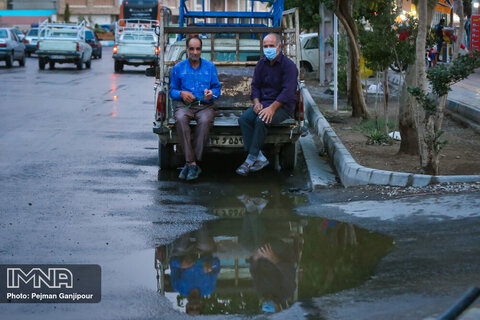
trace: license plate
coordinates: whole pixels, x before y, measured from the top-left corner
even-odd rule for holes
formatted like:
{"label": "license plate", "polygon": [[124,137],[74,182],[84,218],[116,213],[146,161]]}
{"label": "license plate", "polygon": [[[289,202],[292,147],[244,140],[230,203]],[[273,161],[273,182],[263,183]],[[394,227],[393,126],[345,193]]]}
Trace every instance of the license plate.
{"label": "license plate", "polygon": [[219,217],[230,218],[240,218],[244,216],[247,210],[243,207],[235,207],[233,208],[216,208],[213,210],[213,214]]}
{"label": "license plate", "polygon": [[139,59],[129,59],[128,62],[133,63],[143,63],[143,60]]}
{"label": "license plate", "polygon": [[243,138],[240,136],[213,136],[209,138],[209,145],[212,146],[235,147],[242,147],[243,145]]}
{"label": "license plate", "polygon": [[57,55],[50,56],[50,59],[55,60],[60,60],[65,59],[65,56],[58,55]]}

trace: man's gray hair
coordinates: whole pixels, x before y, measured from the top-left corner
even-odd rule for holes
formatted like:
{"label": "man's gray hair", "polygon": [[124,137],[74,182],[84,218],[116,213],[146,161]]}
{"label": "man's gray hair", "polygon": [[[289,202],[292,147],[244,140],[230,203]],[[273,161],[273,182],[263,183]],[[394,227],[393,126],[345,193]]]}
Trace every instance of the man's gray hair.
{"label": "man's gray hair", "polygon": [[281,36],[279,34],[275,33],[271,33],[267,34],[264,38],[265,39],[267,37],[272,35],[275,36],[276,40],[276,45],[278,48],[278,45],[280,45],[282,41],[281,40]]}

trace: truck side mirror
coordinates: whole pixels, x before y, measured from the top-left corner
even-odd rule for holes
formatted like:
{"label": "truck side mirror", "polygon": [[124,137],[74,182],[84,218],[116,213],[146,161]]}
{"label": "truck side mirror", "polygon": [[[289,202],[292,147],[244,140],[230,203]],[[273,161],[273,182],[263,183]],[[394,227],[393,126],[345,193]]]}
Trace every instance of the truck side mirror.
{"label": "truck side mirror", "polygon": [[145,75],[151,77],[155,76],[156,74],[155,70],[157,69],[154,67],[150,67],[145,70]]}

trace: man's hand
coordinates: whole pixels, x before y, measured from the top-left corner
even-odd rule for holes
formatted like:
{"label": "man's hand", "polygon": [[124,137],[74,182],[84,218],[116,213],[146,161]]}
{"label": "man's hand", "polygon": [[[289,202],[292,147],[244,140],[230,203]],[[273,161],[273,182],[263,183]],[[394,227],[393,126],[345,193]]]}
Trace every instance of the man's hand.
{"label": "man's hand", "polygon": [[258,102],[259,103],[255,103],[253,110],[257,115],[263,108],[263,105],[262,104]]}
{"label": "man's hand", "polygon": [[280,260],[279,259],[274,253],[269,243],[258,249],[258,252],[259,256],[268,260],[275,264],[279,263]]}
{"label": "man's hand", "polygon": [[272,106],[265,108],[260,111],[259,112],[258,114],[261,119],[266,123],[268,124],[271,123],[275,110]]}
{"label": "man's hand", "polygon": [[186,103],[191,103],[195,101],[196,99],[196,98],[191,92],[185,91],[181,91],[180,95],[182,100]]}
{"label": "man's hand", "polygon": [[207,101],[208,101],[212,98],[213,94],[213,91],[208,89],[205,89],[204,91],[204,95],[203,99]]}
{"label": "man's hand", "polygon": [[204,273],[208,273],[212,272],[213,268],[212,269],[211,262],[209,261],[204,261],[203,263],[203,267]]}

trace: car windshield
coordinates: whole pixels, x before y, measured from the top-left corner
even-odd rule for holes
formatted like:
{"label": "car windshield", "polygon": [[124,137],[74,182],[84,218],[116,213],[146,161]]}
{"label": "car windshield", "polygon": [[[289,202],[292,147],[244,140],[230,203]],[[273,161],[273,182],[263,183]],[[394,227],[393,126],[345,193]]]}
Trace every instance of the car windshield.
{"label": "car windshield", "polygon": [[2,29],[0,31],[0,38],[4,39],[8,38],[8,34],[6,30]]}
{"label": "car windshield", "polygon": [[22,35],[23,33],[18,29],[13,29],[16,34],[18,35]]}
{"label": "car windshield", "polygon": [[154,42],[155,40],[154,36],[153,34],[137,33],[126,33],[122,35],[122,40],[126,40],[143,41],[149,41]]}
{"label": "car windshield", "polygon": [[38,36],[38,29],[32,29],[28,32],[27,36]]}
{"label": "car windshield", "polygon": [[50,36],[54,38],[76,38],[77,36],[77,31],[75,30],[53,30]]}
{"label": "car windshield", "polygon": [[92,40],[96,37],[94,37],[94,33],[91,31],[86,31],[85,34],[85,39],[88,40]]}

